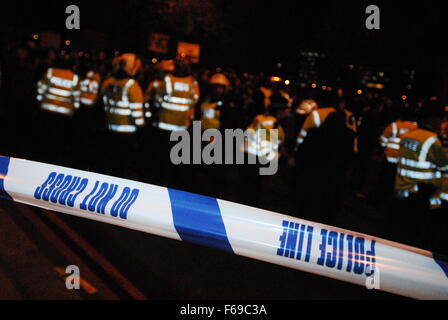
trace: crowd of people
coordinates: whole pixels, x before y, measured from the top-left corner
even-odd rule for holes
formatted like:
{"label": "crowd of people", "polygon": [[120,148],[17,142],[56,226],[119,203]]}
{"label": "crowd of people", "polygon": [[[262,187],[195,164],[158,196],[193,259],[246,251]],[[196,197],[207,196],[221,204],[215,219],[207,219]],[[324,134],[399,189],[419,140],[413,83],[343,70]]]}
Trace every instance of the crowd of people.
{"label": "crowd of people", "polygon": [[[19,46],[1,58],[1,112],[3,141],[0,152],[7,155],[103,173],[226,199],[258,207],[261,197],[277,197],[271,190],[279,185],[290,194],[295,212],[288,213],[309,220],[333,224],[335,215],[342,211],[344,200],[349,196],[355,196],[375,207],[388,208],[388,220],[385,238],[440,252],[447,253],[447,246],[443,236],[448,227],[447,218],[448,188],[447,177],[448,167],[446,114],[443,104],[435,97],[417,99],[400,95],[390,97],[379,91],[356,92],[348,89],[296,83],[293,79],[283,79],[277,75],[239,73],[218,68],[196,68],[185,54],[167,60],[143,59],[132,53],[118,53],[48,50],[36,53],[25,46]],[[193,120],[201,121],[201,129],[277,130],[277,139],[268,143],[274,148],[267,151],[261,147],[263,143],[246,141],[241,150],[246,154],[253,153],[260,157],[275,154],[268,161],[278,161],[278,172],[272,176],[261,176],[258,170],[262,164],[223,164],[175,165],[169,158],[174,143],[170,138],[172,131],[191,130]],[[381,163],[380,169],[372,172],[372,162]],[[204,147],[214,141],[203,141]]]}

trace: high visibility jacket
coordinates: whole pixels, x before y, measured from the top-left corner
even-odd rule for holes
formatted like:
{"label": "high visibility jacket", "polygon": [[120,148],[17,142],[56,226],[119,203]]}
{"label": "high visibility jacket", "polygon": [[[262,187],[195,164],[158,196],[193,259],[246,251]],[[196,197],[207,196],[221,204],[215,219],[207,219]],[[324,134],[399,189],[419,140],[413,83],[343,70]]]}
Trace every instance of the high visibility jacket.
{"label": "high visibility jacket", "polygon": [[248,126],[247,131],[249,133],[247,139],[241,147],[241,151],[261,157],[263,157],[270,161],[280,157],[279,148],[284,139],[285,134],[283,129],[276,118],[269,115],[261,114],[256,116],[252,123]]}
{"label": "high visibility jacket", "polygon": [[101,91],[103,99],[108,129],[113,132],[128,133],[133,133],[137,131],[138,127],[143,127],[145,123],[143,108],[144,99],[142,90],[137,81],[131,78],[118,79],[111,77],[104,81]]}
{"label": "high visibility jacket", "polygon": [[223,101],[213,101],[207,100],[202,103],[200,108],[201,110],[201,126],[203,130],[212,129],[219,129],[221,125],[221,119],[220,121],[221,112],[221,108],[223,104]]}
{"label": "high visibility jacket", "polygon": [[[324,122],[328,117],[332,113],[336,112],[336,108],[330,107],[328,108],[320,108],[311,112],[307,117],[301,129],[297,138],[297,144],[303,143],[307,135],[309,130],[315,128],[319,128]],[[353,114],[347,110],[344,110],[346,117],[346,126],[354,132],[357,133],[356,123]],[[354,152],[357,152],[358,148],[357,138],[355,136],[354,148]]]}
{"label": "high visibility jacket", "polygon": [[68,69],[49,68],[44,76],[38,83],[38,91],[37,100],[41,102],[40,107],[43,111],[55,113],[70,117],[74,115],[74,110],[79,108],[80,104],[80,85],[78,76],[72,71]]}
{"label": "high visibility jacket", "polygon": [[408,121],[402,121],[398,120],[398,121],[393,122],[387,126],[380,138],[380,145],[385,148],[384,151],[388,162],[393,163],[398,163],[398,153],[400,146],[401,136],[406,133],[410,131],[414,130],[418,127],[416,122]]}
{"label": "high visibility jacket", "polygon": [[194,108],[199,98],[199,86],[197,81],[192,76],[184,77],[175,77],[170,74],[166,74],[158,89],[157,96],[160,105],[159,114],[159,120],[158,127],[163,130],[174,131],[187,129],[194,115]]}
{"label": "high visibility jacket", "polygon": [[[162,80],[154,80],[149,83],[149,84],[145,92],[145,105],[144,103],[145,111],[145,117],[147,118],[152,118],[151,107],[159,108],[160,107],[159,103],[156,99],[158,91],[162,84]],[[153,121],[153,125],[157,125],[157,123]]]}
{"label": "high visibility jacket", "polygon": [[448,196],[446,186],[446,181],[448,170],[448,155],[447,150],[443,148],[441,143],[436,133],[419,128],[408,132],[402,135],[398,157],[397,172],[395,184],[396,195],[401,198],[406,198],[418,191],[418,184],[423,183],[433,184],[436,189],[436,193],[431,196],[430,203],[432,208],[440,207],[443,200],[448,202]]}
{"label": "high visibility jacket", "polygon": [[87,73],[85,78],[80,82],[81,98],[81,104],[85,106],[93,106],[97,100],[101,78],[100,74],[92,70]]}

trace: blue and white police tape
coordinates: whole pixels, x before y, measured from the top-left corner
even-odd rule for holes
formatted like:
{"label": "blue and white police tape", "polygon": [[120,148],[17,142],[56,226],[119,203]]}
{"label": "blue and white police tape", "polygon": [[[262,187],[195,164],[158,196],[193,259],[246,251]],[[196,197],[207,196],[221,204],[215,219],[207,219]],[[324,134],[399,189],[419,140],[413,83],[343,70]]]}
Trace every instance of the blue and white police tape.
{"label": "blue and white police tape", "polygon": [[0,197],[27,204],[179,240],[184,240],[226,250],[236,254],[360,285],[377,288],[392,293],[419,299],[448,299],[448,263],[434,258],[431,252],[354,232],[213,198],[119,178],[36,162],[0,156]]}

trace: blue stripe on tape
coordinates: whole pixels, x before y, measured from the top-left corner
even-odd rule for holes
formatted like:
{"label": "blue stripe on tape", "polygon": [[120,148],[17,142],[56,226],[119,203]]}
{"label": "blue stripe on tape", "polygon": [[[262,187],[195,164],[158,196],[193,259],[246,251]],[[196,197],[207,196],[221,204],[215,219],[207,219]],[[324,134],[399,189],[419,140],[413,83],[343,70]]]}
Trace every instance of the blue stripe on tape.
{"label": "blue stripe on tape", "polygon": [[232,248],[228,240],[220,209],[217,200],[213,198],[167,188],[170,198],[174,224],[175,228],[182,240],[213,247],[233,252]]}
{"label": "blue stripe on tape", "polygon": [[7,175],[10,161],[10,158],[8,157],[0,156],[0,198],[4,198],[8,200],[13,200],[11,196],[8,194],[7,193],[4,188],[4,179],[6,176]]}
{"label": "blue stripe on tape", "polygon": [[448,266],[447,257],[434,253],[433,254],[433,258],[435,261],[441,268],[444,272],[447,277],[448,277]]}

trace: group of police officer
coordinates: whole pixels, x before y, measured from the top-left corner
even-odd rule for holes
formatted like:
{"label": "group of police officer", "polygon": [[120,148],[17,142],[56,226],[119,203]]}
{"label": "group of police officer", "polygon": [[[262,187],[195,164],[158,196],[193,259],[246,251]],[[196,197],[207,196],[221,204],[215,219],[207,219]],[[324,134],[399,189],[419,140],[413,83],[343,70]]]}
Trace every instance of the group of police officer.
{"label": "group of police officer", "polygon": [[[67,60],[61,59],[58,66],[48,68],[38,84],[38,100],[40,104],[40,125],[48,141],[43,153],[55,160],[54,146],[72,149],[85,161],[84,166],[101,172],[108,168],[117,175],[188,190],[206,193],[213,184],[203,183],[198,185],[194,171],[171,164],[169,157],[173,142],[169,140],[172,131],[189,130],[192,119],[201,119],[202,130],[240,127],[243,116],[241,108],[229,93],[232,83],[221,71],[209,77],[207,94],[200,92],[200,85],[193,76],[188,56],[179,56],[173,60],[164,60],[158,63],[158,73],[144,92],[136,78],[143,64],[136,54],[126,53],[114,58],[112,72],[103,78],[94,68],[79,76],[73,72]],[[297,200],[296,207],[298,216],[332,224],[342,205],[342,201],[358,150],[358,126],[363,124],[346,107],[347,100],[342,90],[334,90],[321,109],[315,100],[305,97],[293,109],[293,102],[278,76],[265,83],[252,94],[253,102],[245,113],[250,115],[249,129],[277,129],[279,133],[275,148],[275,159],[281,158],[281,165],[293,173],[291,192]],[[446,119],[436,106],[426,106],[417,112],[415,106],[407,104],[399,108],[394,121],[386,127],[379,141],[384,150],[383,180],[380,188],[392,197],[386,237],[425,248],[446,252],[446,247],[440,241],[447,227],[448,179],[448,155],[442,139],[446,134]],[[247,164],[241,172],[240,201],[256,206],[262,185],[272,182],[263,178]],[[92,142],[96,131],[95,112],[104,117],[106,130],[96,148],[84,148]],[[207,173],[209,179],[217,181],[229,173],[222,168],[202,166],[199,170]],[[251,146],[246,144],[245,152],[265,156],[265,151],[255,145]],[[143,177],[131,169],[135,166],[144,168]],[[87,154],[82,149],[98,152],[95,156]],[[88,160],[102,158],[98,164]]]}

